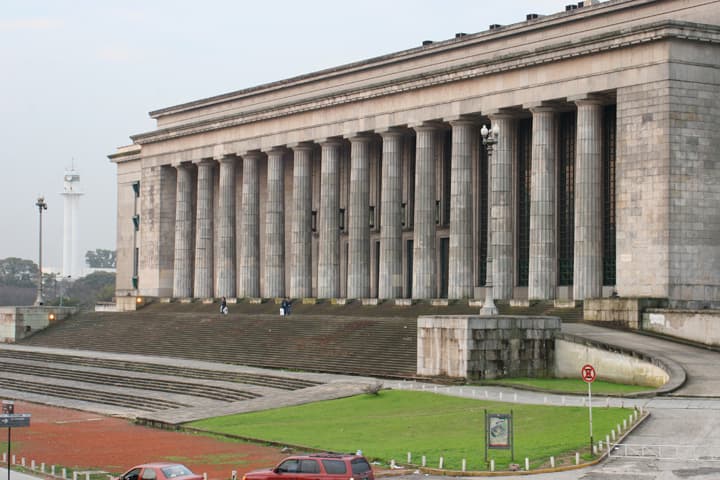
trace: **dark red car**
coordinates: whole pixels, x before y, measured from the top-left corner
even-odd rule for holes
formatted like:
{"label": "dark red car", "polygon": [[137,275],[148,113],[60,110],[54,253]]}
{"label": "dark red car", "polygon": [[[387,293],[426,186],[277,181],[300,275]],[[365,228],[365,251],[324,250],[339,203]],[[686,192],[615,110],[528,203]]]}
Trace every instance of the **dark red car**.
{"label": "dark red car", "polygon": [[271,469],[257,470],[248,473],[243,476],[243,480],[374,480],[374,474],[369,463],[364,456],[353,454],[327,454],[295,455],[282,460],[276,467]]}
{"label": "dark red car", "polygon": [[182,464],[174,463],[150,463],[135,466],[116,479],[119,480],[203,480],[203,476],[194,473]]}

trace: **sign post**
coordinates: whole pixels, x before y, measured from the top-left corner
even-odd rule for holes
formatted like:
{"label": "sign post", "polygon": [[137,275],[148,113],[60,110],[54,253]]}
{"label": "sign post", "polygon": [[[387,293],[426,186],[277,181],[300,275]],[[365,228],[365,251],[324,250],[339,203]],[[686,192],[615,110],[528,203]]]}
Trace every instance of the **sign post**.
{"label": "sign post", "polygon": [[593,454],[593,445],[594,443],[593,438],[592,415],[592,401],[591,384],[595,381],[596,377],[596,372],[593,366],[589,364],[587,364],[582,367],[581,372],[582,379],[587,383],[588,387],[589,422],[590,444],[590,451],[591,457]]}
{"label": "sign post", "polygon": [[511,461],[514,462],[514,442],[513,413],[511,409],[510,414],[503,414],[489,413],[485,410],[485,461],[487,464],[488,458],[488,449],[507,449],[511,450]]}
{"label": "sign post", "polygon": [[7,480],[10,480],[11,460],[11,431],[12,427],[26,427],[30,426],[31,414],[14,414],[14,401],[2,400],[2,414],[0,414],[0,428],[8,428],[7,463]]}

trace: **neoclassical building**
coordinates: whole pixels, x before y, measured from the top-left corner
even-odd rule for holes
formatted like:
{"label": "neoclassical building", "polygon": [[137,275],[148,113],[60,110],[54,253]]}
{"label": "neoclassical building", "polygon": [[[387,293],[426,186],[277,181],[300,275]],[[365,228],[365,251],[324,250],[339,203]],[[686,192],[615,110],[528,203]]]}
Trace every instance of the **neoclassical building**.
{"label": "neoclassical building", "polygon": [[[133,143],[109,156],[118,168],[117,294],[180,298],[312,297],[321,298],[482,298],[489,278],[496,299],[579,300],[611,296],[664,298],[677,305],[720,304],[720,0],[612,0],[566,6],[566,10],[550,16],[527,15],[524,21],[436,42],[424,42],[416,48],[150,112],[158,128],[132,136]],[[480,132],[483,125],[498,132],[496,143],[487,149]]]}

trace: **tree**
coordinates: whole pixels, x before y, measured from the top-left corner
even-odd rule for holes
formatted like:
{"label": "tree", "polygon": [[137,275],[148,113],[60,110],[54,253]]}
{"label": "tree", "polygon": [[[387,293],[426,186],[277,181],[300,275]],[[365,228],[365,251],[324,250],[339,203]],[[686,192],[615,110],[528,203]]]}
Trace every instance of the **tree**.
{"label": "tree", "polygon": [[19,287],[32,287],[36,285],[38,272],[38,266],[33,261],[14,257],[10,257],[0,260],[0,285]]}
{"label": "tree", "polygon": [[112,273],[99,271],[73,281],[69,285],[65,294],[66,304],[78,304],[84,306],[92,306],[98,301],[111,301],[114,295],[116,274]]}
{"label": "tree", "polygon": [[91,268],[116,268],[116,252],[113,250],[97,249],[94,251],[87,251],[85,256],[87,265]]}

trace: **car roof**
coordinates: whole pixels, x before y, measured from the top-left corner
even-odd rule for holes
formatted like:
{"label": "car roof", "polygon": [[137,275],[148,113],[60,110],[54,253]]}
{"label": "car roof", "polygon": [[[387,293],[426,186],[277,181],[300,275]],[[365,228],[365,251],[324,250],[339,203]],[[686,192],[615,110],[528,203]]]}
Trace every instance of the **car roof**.
{"label": "car roof", "polygon": [[184,465],[176,462],[151,462],[153,463],[148,463],[137,465],[131,468],[136,468],[157,467],[165,467],[179,465],[185,466]]}

